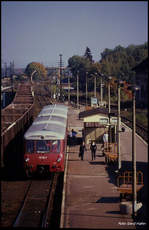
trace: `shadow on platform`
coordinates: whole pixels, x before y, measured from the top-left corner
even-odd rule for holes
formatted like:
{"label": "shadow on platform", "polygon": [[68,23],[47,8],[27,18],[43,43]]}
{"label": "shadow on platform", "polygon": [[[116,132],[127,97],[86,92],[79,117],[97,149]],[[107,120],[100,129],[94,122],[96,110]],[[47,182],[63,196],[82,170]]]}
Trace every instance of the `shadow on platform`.
{"label": "shadow on platform", "polygon": [[100,199],[95,202],[97,203],[119,203],[120,202],[120,198],[118,197],[104,197],[100,198]]}
{"label": "shadow on platform", "polygon": [[90,161],[89,163],[92,165],[105,165],[105,162],[103,161],[97,161],[99,162],[95,161]]}
{"label": "shadow on platform", "polygon": [[79,145],[82,143],[82,137],[69,137],[68,135],[67,140],[67,144],[69,147]]}
{"label": "shadow on platform", "polygon": [[117,214],[115,215],[121,214],[120,211],[108,211],[105,213],[112,214]]}
{"label": "shadow on platform", "polygon": [[[137,194],[137,200],[138,202],[142,202],[143,206],[142,207],[138,212],[136,220],[140,222],[147,222],[148,220],[148,204],[149,200],[148,195],[148,163],[146,162],[136,162],[136,169],[137,171],[141,171],[143,174],[143,182],[144,186],[143,187]],[[109,179],[109,183],[113,183],[116,187],[117,185],[117,178],[122,172],[127,171],[132,171],[132,162],[130,161],[122,161],[121,164],[122,162],[121,167],[122,165],[120,172],[118,173],[116,173],[117,168],[118,168],[117,164],[115,164],[107,165],[106,169],[108,173]],[[137,230],[138,229],[141,227],[137,226]]]}

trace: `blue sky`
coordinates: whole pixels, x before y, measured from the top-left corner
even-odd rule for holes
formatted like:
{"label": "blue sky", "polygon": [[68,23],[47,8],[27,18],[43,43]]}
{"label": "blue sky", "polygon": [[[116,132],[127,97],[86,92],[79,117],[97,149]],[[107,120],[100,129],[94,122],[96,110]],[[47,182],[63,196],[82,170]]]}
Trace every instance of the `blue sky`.
{"label": "blue sky", "polygon": [[63,54],[63,60],[65,67],[68,63],[68,59],[74,55],[84,55],[87,46],[91,49],[94,61],[99,61],[101,57],[100,54],[106,48],[110,48],[112,49],[119,45],[126,47],[131,44],[138,45],[148,41],[148,5],[147,1],[99,1],[33,1],[1,1],[1,16],[2,20],[1,25],[1,45],[2,61],[9,63],[14,60],[15,67],[26,67],[26,65],[33,61],[37,61],[47,66],[58,66],[59,58],[59,54]]}

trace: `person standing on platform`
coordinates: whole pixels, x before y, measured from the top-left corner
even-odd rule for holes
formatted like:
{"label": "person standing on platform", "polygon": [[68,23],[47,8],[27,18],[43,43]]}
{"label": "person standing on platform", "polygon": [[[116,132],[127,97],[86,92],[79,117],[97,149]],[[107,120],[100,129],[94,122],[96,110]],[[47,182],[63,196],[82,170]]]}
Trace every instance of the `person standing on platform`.
{"label": "person standing on platform", "polygon": [[108,133],[106,131],[103,136],[103,141],[104,143],[108,143]]}
{"label": "person standing on platform", "polygon": [[103,157],[105,155],[104,152],[106,148],[107,150],[108,144],[108,133],[106,131],[103,136],[103,147],[102,145],[103,151],[102,150],[103,153]]}
{"label": "person standing on platform", "polygon": [[80,146],[79,154],[79,158],[80,156],[82,161],[84,158],[84,151],[86,150],[85,143],[84,141],[83,141]]}
{"label": "person standing on platform", "polygon": [[72,141],[72,145],[75,145],[76,143],[76,136],[77,132],[72,129],[71,132]]}
{"label": "person standing on platform", "polygon": [[96,158],[96,153],[97,147],[95,141],[91,142],[90,148],[91,152],[92,160],[95,160]]}

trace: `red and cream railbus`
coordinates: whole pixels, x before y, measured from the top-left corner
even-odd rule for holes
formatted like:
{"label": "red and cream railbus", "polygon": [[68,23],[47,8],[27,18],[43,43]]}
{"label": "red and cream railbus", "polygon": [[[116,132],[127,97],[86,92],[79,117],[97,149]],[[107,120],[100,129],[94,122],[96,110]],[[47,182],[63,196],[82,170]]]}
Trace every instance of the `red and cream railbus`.
{"label": "red and cream railbus", "polygon": [[63,105],[56,104],[54,105],[49,105],[44,107],[39,114],[25,134],[24,137],[25,144],[24,165],[26,174],[28,177],[37,172],[41,174],[53,172],[63,172],[64,170],[65,159],[65,155],[67,143],[67,117],[68,107]]}

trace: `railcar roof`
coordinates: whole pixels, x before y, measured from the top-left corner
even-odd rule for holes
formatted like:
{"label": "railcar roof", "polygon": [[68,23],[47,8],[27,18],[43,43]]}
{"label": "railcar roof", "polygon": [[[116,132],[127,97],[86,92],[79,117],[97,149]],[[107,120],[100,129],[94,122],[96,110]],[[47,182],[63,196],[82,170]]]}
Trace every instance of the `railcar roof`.
{"label": "railcar roof", "polygon": [[63,117],[67,118],[67,111],[65,108],[64,110],[57,107],[51,107],[47,108],[43,108],[39,114],[38,117],[43,116],[48,116],[53,115],[61,117]]}
{"label": "railcar roof", "polygon": [[59,109],[68,111],[68,107],[64,105],[60,104],[53,104],[51,105],[47,105],[43,107],[43,109],[47,109],[58,108]]}
{"label": "railcar roof", "polygon": [[48,116],[43,116],[37,117],[34,121],[32,125],[41,124],[47,123],[51,124],[49,123],[54,124],[59,124],[63,126],[66,126],[66,121],[68,120],[64,117],[63,117],[52,115]]}
{"label": "railcar roof", "polygon": [[61,126],[63,125],[51,124],[47,124],[43,123],[45,124],[40,124],[32,125],[25,134],[24,137],[27,140],[55,140],[64,139],[65,135],[65,127]]}
{"label": "railcar roof", "polygon": [[50,140],[64,139],[65,135],[67,118],[68,107],[67,106],[55,104],[56,105],[52,105],[44,106],[38,116],[30,127],[25,134],[24,137],[27,140],[47,140],[52,139]]}

